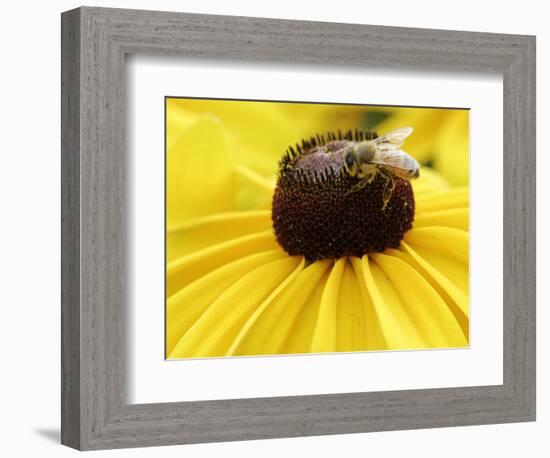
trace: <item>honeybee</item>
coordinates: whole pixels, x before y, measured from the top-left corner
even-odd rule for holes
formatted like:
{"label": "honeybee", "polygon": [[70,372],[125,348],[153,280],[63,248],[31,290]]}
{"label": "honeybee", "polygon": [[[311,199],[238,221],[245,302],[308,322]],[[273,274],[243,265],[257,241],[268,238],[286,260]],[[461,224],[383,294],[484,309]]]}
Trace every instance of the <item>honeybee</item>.
{"label": "honeybee", "polygon": [[353,143],[345,147],[342,156],[345,169],[350,176],[360,178],[358,183],[352,187],[351,192],[356,192],[372,182],[377,175],[381,175],[386,181],[383,192],[383,210],[387,205],[395,187],[394,176],[409,180],[419,177],[419,164],[415,159],[400,149],[406,139],[414,130],[410,127],[403,127],[371,140]]}

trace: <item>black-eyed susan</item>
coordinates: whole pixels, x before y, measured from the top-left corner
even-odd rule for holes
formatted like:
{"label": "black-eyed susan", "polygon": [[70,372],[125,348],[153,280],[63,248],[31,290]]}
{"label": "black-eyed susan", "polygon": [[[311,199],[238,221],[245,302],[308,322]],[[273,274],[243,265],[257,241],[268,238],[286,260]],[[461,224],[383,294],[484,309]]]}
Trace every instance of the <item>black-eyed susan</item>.
{"label": "black-eyed susan", "polygon": [[[364,108],[350,106],[167,99],[167,180],[166,353],[168,358],[207,357],[354,351],[464,347],[468,345],[469,315],[468,293],[469,283],[468,234],[469,222],[468,187],[451,187],[445,177],[424,166],[420,178],[412,182],[398,178],[386,209],[382,210],[383,179],[377,178],[364,189],[349,193],[353,180],[334,156],[308,157],[314,147],[332,140],[319,138],[299,144],[301,150],[282,156],[287,146],[315,131],[326,132],[332,127],[362,119]],[[399,122],[417,128],[414,117]]]}

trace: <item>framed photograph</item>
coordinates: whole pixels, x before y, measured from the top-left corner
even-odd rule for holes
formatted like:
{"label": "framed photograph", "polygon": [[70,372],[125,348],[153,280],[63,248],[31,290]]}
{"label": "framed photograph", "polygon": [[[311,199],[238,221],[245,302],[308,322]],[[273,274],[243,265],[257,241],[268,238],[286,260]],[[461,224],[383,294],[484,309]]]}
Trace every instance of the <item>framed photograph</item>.
{"label": "framed photograph", "polygon": [[535,420],[535,37],[526,36],[83,7],[62,14],[62,444],[82,450],[256,439],[526,421]]}

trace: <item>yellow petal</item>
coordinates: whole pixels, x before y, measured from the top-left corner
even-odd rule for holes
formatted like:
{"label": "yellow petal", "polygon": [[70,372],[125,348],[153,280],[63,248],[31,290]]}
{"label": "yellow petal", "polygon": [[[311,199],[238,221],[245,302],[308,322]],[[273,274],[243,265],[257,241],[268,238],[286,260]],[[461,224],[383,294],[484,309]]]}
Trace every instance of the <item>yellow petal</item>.
{"label": "yellow petal", "polygon": [[222,356],[227,354],[239,331],[247,320],[264,301],[272,301],[299,273],[303,267],[303,258],[297,257],[287,257],[283,259],[274,261],[257,268],[240,279],[215,300],[179,341],[171,354],[172,358]]}
{"label": "yellow petal", "polygon": [[167,230],[167,261],[170,262],[193,252],[227,241],[255,233],[269,231],[272,225],[270,211],[257,211],[253,212],[242,212],[220,213],[193,220],[189,222]]}
{"label": "yellow petal", "polygon": [[321,279],[306,300],[289,330],[280,350],[280,354],[299,354],[310,353],[311,349],[311,344],[315,330],[319,310],[323,293],[332,269],[328,269],[323,275]]}
{"label": "yellow petal", "polygon": [[365,311],[365,307],[358,282],[351,264],[348,261],[345,266],[339,290],[337,313],[336,319],[337,327],[336,350],[349,352],[354,351],[363,351],[367,350],[367,336]]}
{"label": "yellow petal", "polygon": [[455,228],[437,227],[427,227],[423,228],[413,229],[405,233],[404,240],[418,252],[421,248],[423,252],[429,252],[444,258],[450,258],[455,259],[467,266],[469,261],[469,233]]}
{"label": "yellow petal", "polygon": [[270,179],[266,178],[247,167],[242,165],[235,165],[234,169],[236,176],[237,187],[236,204],[237,208],[242,211],[265,209],[271,209],[272,198],[275,186],[275,176]]}
{"label": "yellow petal", "polygon": [[285,254],[278,250],[274,250],[247,256],[224,265],[189,284],[168,299],[166,307],[166,355],[170,354],[179,340],[187,331],[192,324],[199,318],[215,299],[219,297],[224,291],[241,278],[253,270],[274,260],[284,258]]}
{"label": "yellow petal", "polygon": [[416,200],[420,200],[437,192],[444,191],[449,188],[447,181],[439,173],[428,167],[420,167],[420,177],[411,181]]}
{"label": "yellow petal", "polygon": [[173,101],[176,99],[166,99],[166,144],[167,150],[171,150],[176,142],[177,142],[183,133],[200,119],[202,115],[187,110],[179,109],[175,109]]}
{"label": "yellow petal", "polygon": [[198,114],[204,114],[218,118],[230,136],[231,147],[229,152],[233,163],[246,166],[265,176],[271,175],[276,173],[278,161],[290,142],[295,142],[301,134],[278,103],[230,100],[173,99],[172,105],[174,109],[189,111]]}
{"label": "yellow petal", "polygon": [[445,176],[451,185],[456,186],[468,185],[469,177],[469,110],[451,110],[447,116],[447,119],[440,132],[437,138],[436,146],[433,163],[435,169]]}
{"label": "yellow petal", "polygon": [[[452,295],[464,314],[468,315],[467,301],[469,288],[469,249],[468,234],[460,230],[448,228],[431,227],[429,228],[413,229],[406,234],[402,246],[407,253],[414,257],[425,269],[430,271],[432,276]],[[465,298],[460,298],[458,292],[455,294],[447,282],[443,282],[439,276],[435,275],[433,271],[439,272],[449,282],[457,288]]]}
{"label": "yellow petal", "polygon": [[193,218],[208,215],[213,213],[230,211],[234,208],[235,200],[234,177],[223,129],[221,125],[215,118],[203,116],[186,129],[182,131],[171,147],[167,149],[166,166],[166,183],[167,227],[172,227],[186,222]]}
{"label": "yellow petal", "polygon": [[395,289],[412,322],[418,333],[429,347],[441,348],[466,346],[468,343],[455,317],[445,302],[422,276],[408,264],[399,258],[378,253],[373,255],[373,259],[382,269]]}
{"label": "yellow petal", "polygon": [[280,249],[273,235],[272,230],[260,233],[256,233],[206,248],[182,258],[177,259],[167,265],[166,280],[167,297],[169,297],[190,283],[217,268],[232,261],[251,254],[269,250]]}
{"label": "yellow petal", "polygon": [[337,339],[336,341],[337,331],[337,312],[339,292],[340,285],[347,260],[344,258],[340,258],[335,263],[330,274],[322,295],[319,312],[311,345],[311,352],[332,352],[336,351]]}
{"label": "yellow petal", "polygon": [[418,228],[430,226],[439,226],[457,228],[465,231],[469,230],[469,208],[452,208],[454,209],[427,212],[415,216],[413,226],[414,228]]}
{"label": "yellow petal", "polygon": [[[325,260],[312,263],[306,268],[271,302],[264,302],[249,319],[235,340],[229,354],[240,355],[269,354],[277,354],[282,351],[282,347],[299,313],[314,289],[319,287],[319,283],[332,262]],[[301,351],[307,351],[308,346]]]}
{"label": "yellow petal", "polygon": [[446,210],[453,208],[469,208],[469,189],[466,187],[458,187],[439,192],[426,193],[416,199],[416,206],[415,210],[416,214],[434,211]]}
{"label": "yellow petal", "polygon": [[365,322],[365,328],[366,350],[378,350],[387,349],[388,347],[381,329],[381,324],[376,312],[374,305],[365,283],[365,278],[361,264],[361,260],[356,257],[352,257],[351,260],[356,279],[361,295],[361,302],[364,308]]}
{"label": "yellow petal", "polygon": [[360,260],[353,260],[357,273],[362,275],[368,293],[371,299],[375,314],[377,318],[384,341],[388,349],[403,349],[426,348],[426,343],[419,334],[414,325],[409,314],[403,304],[401,298],[390,280],[381,268],[367,256],[363,256]]}
{"label": "yellow petal", "polygon": [[403,251],[393,250],[387,250],[387,254],[391,254],[404,260],[409,264],[425,278],[445,301],[454,315],[467,339],[469,335],[469,307],[468,290],[462,290],[441,272],[436,269],[427,262],[410,247],[404,241],[399,248]]}

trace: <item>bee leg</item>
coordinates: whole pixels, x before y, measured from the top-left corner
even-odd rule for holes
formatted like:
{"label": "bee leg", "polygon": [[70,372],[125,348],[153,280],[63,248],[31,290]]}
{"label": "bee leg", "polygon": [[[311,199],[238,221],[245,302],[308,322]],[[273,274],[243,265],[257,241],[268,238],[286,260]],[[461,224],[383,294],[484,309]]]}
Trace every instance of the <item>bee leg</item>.
{"label": "bee leg", "polygon": [[392,173],[382,172],[382,175],[385,177],[386,181],[383,192],[383,204],[382,209],[383,211],[386,207],[391,197],[393,191],[395,187],[395,184]]}
{"label": "bee leg", "polygon": [[362,178],[359,182],[352,186],[352,187],[349,192],[350,193],[356,192],[359,191],[365,187],[368,183],[368,182],[366,179]]}
{"label": "bee leg", "polygon": [[362,189],[369,184],[371,184],[374,180],[377,174],[376,170],[372,171],[370,171],[362,176],[360,181],[353,186],[350,191],[350,192],[354,192],[358,191]]}
{"label": "bee leg", "polygon": [[363,173],[364,178],[367,183],[367,184],[371,184],[374,180],[375,179],[377,174],[378,174],[376,169],[372,170],[367,170],[367,171]]}

